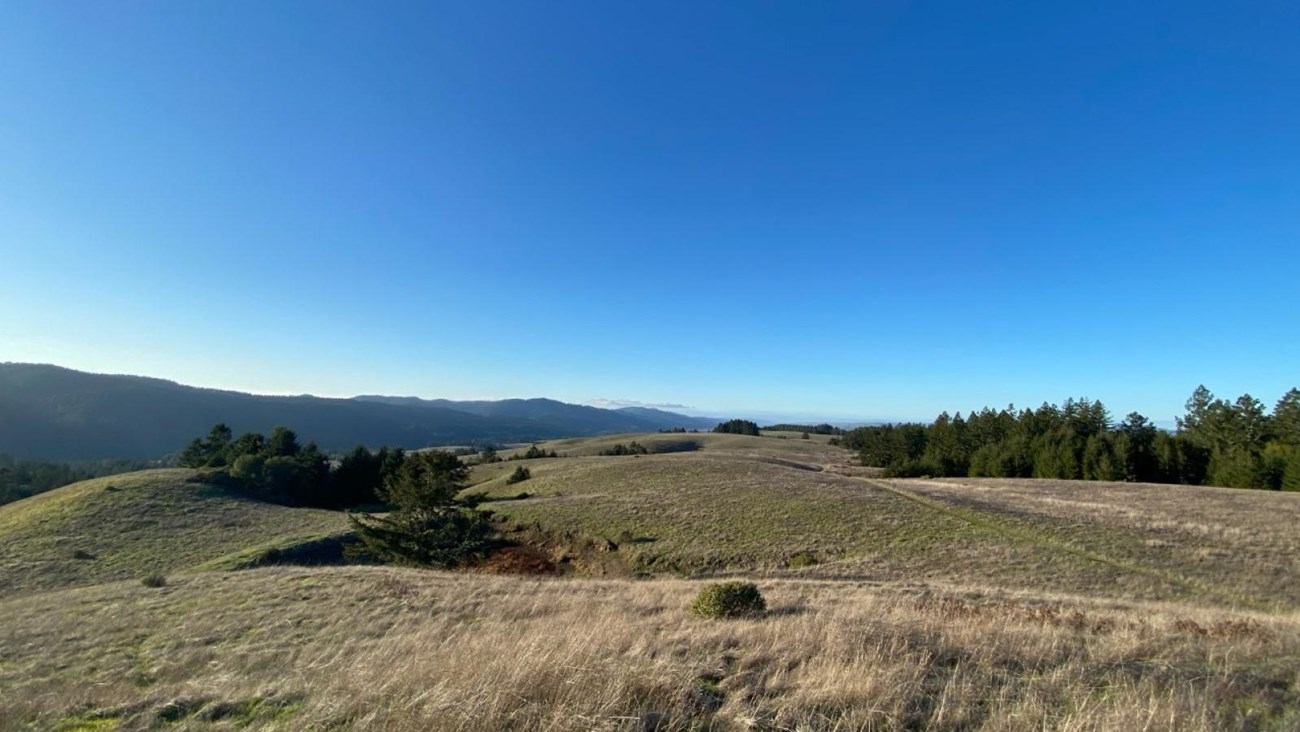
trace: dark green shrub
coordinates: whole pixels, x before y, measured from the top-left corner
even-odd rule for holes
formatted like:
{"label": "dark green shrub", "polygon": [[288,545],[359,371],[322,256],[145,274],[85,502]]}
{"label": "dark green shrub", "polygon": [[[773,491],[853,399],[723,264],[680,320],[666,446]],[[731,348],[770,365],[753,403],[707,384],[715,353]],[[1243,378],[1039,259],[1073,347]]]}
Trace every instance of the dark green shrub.
{"label": "dark green shrub", "polygon": [[633,441],[628,444],[619,443],[608,449],[601,451],[599,454],[603,456],[622,456],[648,454],[649,450],[638,442]]}
{"label": "dark green shrub", "polygon": [[505,482],[509,485],[525,481],[531,478],[531,473],[530,469],[519,465],[507,478]]}
{"label": "dark green shrub", "polygon": [[548,458],[558,458],[559,456],[555,450],[548,451],[541,449],[536,445],[532,445],[528,450],[523,453],[513,455],[507,460],[526,460]]}
{"label": "dark green shrub", "polygon": [[144,576],[141,580],[141,582],[145,587],[154,588],[160,588],[166,586],[167,582],[165,575],[155,573]]}
{"label": "dark green shrub", "polygon": [[922,459],[915,459],[892,463],[885,468],[884,476],[891,478],[912,478],[938,476],[945,475],[936,464]]}
{"label": "dark green shrub", "polygon": [[699,449],[699,442],[694,440],[666,440],[651,443],[648,448],[651,453],[658,454],[685,452],[691,452]]}
{"label": "dark green shrub", "polygon": [[766,609],[766,603],[755,583],[740,581],[729,581],[705,586],[700,592],[690,606],[690,612],[694,615],[707,618],[734,618],[760,616]]}

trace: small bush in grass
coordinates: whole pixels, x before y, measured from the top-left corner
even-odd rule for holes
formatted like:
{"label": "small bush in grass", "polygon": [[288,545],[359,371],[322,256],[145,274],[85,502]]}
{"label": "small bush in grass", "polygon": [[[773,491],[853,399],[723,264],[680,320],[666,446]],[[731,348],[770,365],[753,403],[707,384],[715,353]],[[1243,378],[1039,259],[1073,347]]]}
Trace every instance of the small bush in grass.
{"label": "small bush in grass", "polygon": [[690,606],[690,612],[694,615],[707,618],[730,618],[749,617],[761,615],[766,609],[766,603],[755,583],[740,581],[730,581],[704,586]]}
{"label": "small bush in grass", "polygon": [[141,580],[141,582],[145,587],[158,588],[166,586],[167,582],[165,575],[155,573],[144,576]]}
{"label": "small bush in grass", "polygon": [[531,478],[531,473],[530,469],[522,466],[519,466],[508,476],[506,482],[508,485],[522,482]]}
{"label": "small bush in grass", "polygon": [[809,567],[818,564],[817,558],[810,552],[798,552],[791,556],[788,561],[788,567],[794,569]]}

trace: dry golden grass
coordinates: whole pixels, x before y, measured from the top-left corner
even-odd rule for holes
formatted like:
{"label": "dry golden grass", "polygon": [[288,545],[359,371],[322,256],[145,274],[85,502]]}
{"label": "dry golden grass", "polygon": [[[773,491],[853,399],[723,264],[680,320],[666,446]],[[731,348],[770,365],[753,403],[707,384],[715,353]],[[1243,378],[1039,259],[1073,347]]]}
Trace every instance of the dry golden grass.
{"label": "dry golden grass", "polygon": [[[0,730],[273,729],[494,730],[1300,730],[1300,496],[1186,487],[1038,481],[879,480],[850,465],[845,452],[810,440],[701,435],[700,451],[635,457],[595,456],[614,443],[684,436],[636,435],[546,444],[574,457],[526,461],[534,478],[506,487],[511,462],[475,468],[476,489],[502,499],[488,505],[512,521],[562,535],[608,538],[602,565],[656,571],[656,580],[539,579],[365,567],[285,567],[230,572],[194,570],[246,565],[264,549],[343,530],[343,514],[259,504],[214,487],[187,483],[190,473],[157,471],[80,484],[0,508]],[[771,611],[760,619],[709,622],[686,611],[701,583],[665,576],[680,571],[740,575],[760,583]]]}
{"label": "dry golden grass", "polygon": [[181,729],[585,730],[690,729],[837,730],[1285,730],[1300,726],[1300,618],[1166,605],[970,592],[932,587],[890,588],[843,582],[772,580],[760,582],[772,610],[760,620],[712,621],[691,617],[685,609],[701,584],[684,580],[624,581],[506,578],[358,567],[329,569],[286,568],[176,576],[162,589],[129,582],[21,596],[0,602],[5,623],[0,633],[0,729],[136,729],[173,725]]}
{"label": "dry golden grass", "polygon": [[616,443],[679,436],[634,435],[547,443],[584,456],[526,461],[534,478],[515,485],[504,484],[513,462],[477,467],[474,490],[508,500],[526,491],[528,498],[489,504],[511,527],[617,544],[619,566],[603,556],[585,566],[603,571],[701,573],[782,573],[799,557],[813,557],[819,564],[798,569],[798,576],[890,581],[942,581],[1125,598],[1178,599],[1259,609],[1300,608],[1300,495],[1194,487],[1035,480],[880,480],[849,464],[851,453],[811,441],[703,434],[700,451],[633,457],[604,457],[588,454]]}
{"label": "dry golden grass", "polygon": [[873,481],[936,502],[976,520],[1022,533],[1025,541],[1044,540],[1063,550],[1076,550],[1099,561],[1110,562],[1154,579],[1183,584],[1190,592],[1212,599],[1266,606],[1276,604],[1300,608],[1300,497],[1287,493],[1173,485],[1001,479],[946,479]]}
{"label": "dry golden grass", "polygon": [[[540,449],[553,450],[565,457],[578,457],[595,456],[617,444],[635,441],[653,450],[656,445],[694,441],[702,452],[782,458],[814,464],[819,464],[851,454],[845,450],[827,445],[825,440],[781,439],[777,437],[757,437],[729,434],[701,433],[630,433],[595,437],[561,439],[539,443]],[[502,452],[503,457],[524,452],[526,448]]]}

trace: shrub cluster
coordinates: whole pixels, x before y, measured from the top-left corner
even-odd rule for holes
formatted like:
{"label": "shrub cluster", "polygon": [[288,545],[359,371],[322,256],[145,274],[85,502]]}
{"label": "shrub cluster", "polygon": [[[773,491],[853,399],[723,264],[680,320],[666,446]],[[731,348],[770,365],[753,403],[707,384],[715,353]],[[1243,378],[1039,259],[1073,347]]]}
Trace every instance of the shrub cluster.
{"label": "shrub cluster", "polygon": [[547,451],[538,447],[537,445],[532,445],[528,450],[522,453],[511,456],[508,460],[525,460],[547,458],[558,458],[559,456],[557,452],[553,450]]}
{"label": "shrub cluster", "polygon": [[649,454],[649,449],[634,440],[628,444],[619,443],[608,449],[601,451],[599,454],[603,456],[619,456]]}
{"label": "shrub cluster", "polygon": [[690,612],[694,615],[707,618],[735,618],[759,616],[766,611],[766,603],[755,583],[741,581],[730,581],[706,585],[699,593],[690,606]]}

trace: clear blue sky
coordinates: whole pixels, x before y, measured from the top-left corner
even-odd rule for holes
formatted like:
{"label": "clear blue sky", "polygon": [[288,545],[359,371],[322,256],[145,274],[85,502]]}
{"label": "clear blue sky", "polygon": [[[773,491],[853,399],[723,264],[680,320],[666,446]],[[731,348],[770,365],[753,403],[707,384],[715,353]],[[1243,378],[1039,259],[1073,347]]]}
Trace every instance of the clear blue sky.
{"label": "clear blue sky", "polygon": [[1089,396],[1169,423],[1199,382],[1230,398],[1248,390],[1270,405],[1300,378],[1300,7],[1295,3],[1153,2],[591,3],[19,2],[0,5],[0,360],[43,362],[259,392],[629,400],[687,405],[704,412],[931,419],[938,411]]}

